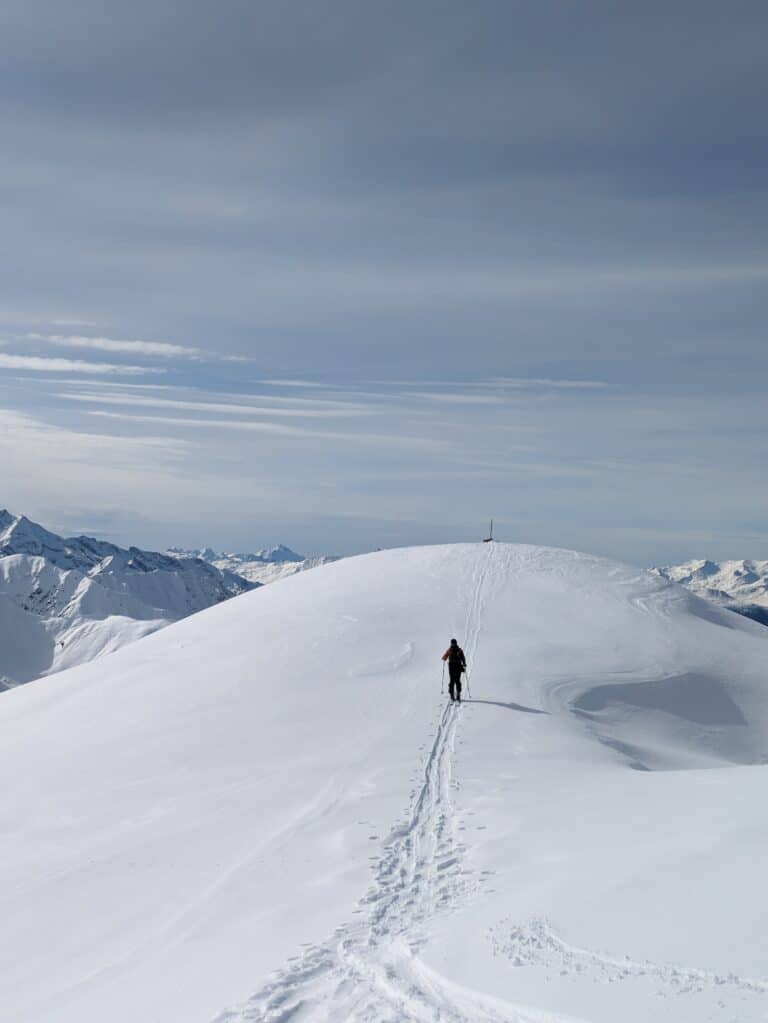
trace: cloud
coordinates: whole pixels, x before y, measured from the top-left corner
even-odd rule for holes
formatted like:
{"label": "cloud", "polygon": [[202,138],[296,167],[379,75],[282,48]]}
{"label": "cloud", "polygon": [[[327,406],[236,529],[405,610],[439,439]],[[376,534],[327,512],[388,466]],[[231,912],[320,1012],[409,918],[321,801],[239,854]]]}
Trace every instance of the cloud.
{"label": "cloud", "polygon": [[72,317],[56,318],[49,320],[53,326],[67,328],[76,328],[97,329],[101,326],[102,330],[105,324],[90,320]]}
{"label": "cloud", "polygon": [[581,379],[519,378],[505,377],[500,377],[494,380],[479,384],[477,386],[495,387],[495,386],[519,389],[538,388],[574,390],[587,389],[603,389],[609,386],[606,382],[597,380]]}
{"label": "cloud", "polygon": [[240,414],[281,417],[327,418],[366,415],[372,413],[373,407],[359,404],[338,402],[334,407],[312,407],[305,403],[296,408],[274,407],[263,405],[247,405],[236,403],[170,399],[130,394],[79,394],[63,393],[58,395],[66,400],[96,404],[174,409],[229,414]]}
{"label": "cloud", "polygon": [[[241,399],[251,400],[256,398],[259,402],[277,406],[286,405],[298,408],[302,406],[315,407],[336,408],[343,409],[351,407],[361,408],[366,406],[356,405],[346,400],[324,398],[288,396],[262,395],[256,396],[252,394],[233,392],[226,396],[233,399]],[[379,398],[382,396],[366,392],[348,392],[369,397]]]}
{"label": "cloud", "polygon": [[184,439],[163,434],[124,435],[101,431],[95,422],[86,423],[79,429],[43,421],[35,416],[0,408],[0,460],[3,466],[5,503],[31,516],[46,508],[60,517],[72,506],[94,508],[106,505],[133,512],[135,504],[156,516],[164,502],[178,501],[190,507],[199,488],[197,480],[190,479],[189,465],[198,455],[197,449]]}
{"label": "cloud", "polygon": [[0,353],[0,369],[13,369],[34,372],[79,373],[98,375],[139,375],[147,373],[163,372],[163,370],[154,369],[138,366],[55,358],[28,356]]}
{"label": "cloud", "polygon": [[120,412],[90,411],[90,416],[136,423],[147,423],[207,430],[218,429],[262,433],[278,436],[357,444],[365,444],[393,448],[436,450],[444,448],[447,444],[442,439],[393,434],[379,434],[363,433],[357,430],[348,432],[319,430],[263,421],[220,419],[202,419],[145,415],[134,415]]}
{"label": "cloud", "polygon": [[110,352],[135,354],[141,356],[159,356],[169,358],[200,358],[204,354],[200,349],[171,343],[142,340],[123,340],[104,337],[92,337],[77,335],[42,334],[32,333],[27,335],[28,339],[68,348],[80,348]]}
{"label": "cloud", "polygon": [[187,443],[181,439],[168,436],[130,436],[99,433],[92,430],[76,430],[45,422],[33,416],[13,410],[0,410],[0,449],[6,458],[12,455],[22,462],[27,459],[27,464],[51,461],[57,464],[67,462],[91,464],[95,458],[102,468],[114,462],[139,466],[146,465],[146,458],[150,455],[163,461],[176,459],[189,449]]}
{"label": "cloud", "polygon": [[412,391],[408,393],[408,397],[436,402],[440,402],[475,405],[484,405],[503,404],[504,398],[495,395],[479,394],[466,394],[452,391],[440,392]]}
{"label": "cloud", "polygon": [[[428,390],[408,390],[407,396],[437,402],[453,402],[461,404],[501,404],[511,399],[513,392],[516,397],[523,397],[520,392],[537,393],[552,391],[576,392],[583,391],[599,391],[607,389],[609,385],[604,381],[585,379],[575,379],[508,377],[499,377],[492,379],[458,384],[445,381],[441,383],[431,381],[427,386],[444,388],[440,391]],[[412,387],[425,386],[414,382],[407,386]]]}
{"label": "cloud", "polygon": [[275,387],[308,389],[317,388],[324,389],[327,385],[314,381],[299,379],[267,379],[259,381],[262,384]]}
{"label": "cloud", "polygon": [[[445,388],[444,394],[449,397],[453,389],[485,390],[490,389],[562,389],[566,390],[595,389],[604,389],[610,386],[606,381],[592,379],[544,378],[536,377],[512,377],[500,376],[487,379],[459,381],[424,379],[420,380],[410,379],[373,381],[383,387],[395,385],[418,388]],[[409,392],[415,395],[421,393],[423,397],[437,393],[425,392]]]}
{"label": "cloud", "polygon": [[[107,383],[110,389],[129,392],[133,391],[146,392],[161,392],[185,391],[186,388],[171,384],[160,384],[140,382],[130,382],[111,380]],[[66,386],[72,386],[102,388],[107,384],[104,380],[75,377],[66,379]],[[62,386],[62,379],[58,377],[36,377],[36,382],[56,384],[58,386]],[[158,372],[158,370],[147,370],[147,372]]]}

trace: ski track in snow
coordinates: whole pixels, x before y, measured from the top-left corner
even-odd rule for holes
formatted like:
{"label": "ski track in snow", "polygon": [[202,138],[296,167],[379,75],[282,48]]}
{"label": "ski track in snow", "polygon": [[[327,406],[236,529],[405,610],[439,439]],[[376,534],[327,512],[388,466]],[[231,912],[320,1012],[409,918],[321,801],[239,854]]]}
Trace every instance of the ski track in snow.
{"label": "ski track in snow", "polygon": [[[434,972],[417,958],[426,937],[424,926],[437,914],[448,910],[480,885],[463,866],[464,847],[458,838],[458,825],[451,797],[453,756],[460,709],[448,702],[441,716],[436,735],[424,769],[424,778],[406,821],[396,826],[387,840],[372,884],[354,912],[356,919],[338,928],[330,940],[308,950],[276,975],[242,1007],[219,1014],[214,1023],[285,1023],[289,1021],[344,1021],[348,1023],[401,1023],[407,1021],[458,1023],[502,1023],[553,1020],[553,1016],[526,1011],[463,988]],[[492,576],[493,547],[474,576],[466,627],[466,648],[469,662],[473,663],[479,640],[487,580]]]}
{"label": "ski track in snow", "polygon": [[560,976],[585,977],[605,983],[613,983],[634,978],[645,978],[656,985],[658,995],[665,996],[669,994],[686,995],[698,993],[715,988],[764,997],[768,992],[768,980],[741,977],[733,973],[716,973],[701,969],[614,956],[570,944],[557,934],[546,919],[533,919],[523,926],[516,925],[509,921],[502,922],[491,931],[490,938],[493,954],[507,957],[514,967],[544,967]]}

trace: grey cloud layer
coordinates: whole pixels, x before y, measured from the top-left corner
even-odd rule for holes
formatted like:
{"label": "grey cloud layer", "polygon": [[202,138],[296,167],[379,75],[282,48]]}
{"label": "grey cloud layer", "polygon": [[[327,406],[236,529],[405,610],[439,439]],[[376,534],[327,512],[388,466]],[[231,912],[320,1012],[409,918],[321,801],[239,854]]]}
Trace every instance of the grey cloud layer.
{"label": "grey cloud layer", "polygon": [[[244,423],[272,409],[276,430],[210,426],[209,464],[189,465],[186,480],[164,483],[169,519],[201,482],[211,519],[228,513],[244,477],[268,481],[277,525],[307,500],[296,481],[304,478],[328,523],[324,546],[344,548],[353,518],[442,521],[448,507],[460,523],[476,511],[455,480],[488,472],[481,500],[548,529],[550,542],[593,543],[588,517],[612,516],[630,555],[657,516],[694,520],[715,488],[719,515],[738,516],[737,493],[752,508],[764,507],[762,458],[753,438],[764,428],[768,254],[767,8],[763,0],[626,3],[393,0],[173,2],[169,0],[8,0],[0,15],[0,129],[3,133],[0,321],[5,335],[26,341],[0,350],[0,371],[59,383],[7,392],[34,421],[57,422],[71,439],[100,424],[109,435],[149,439],[163,425],[182,442],[193,419]],[[300,446],[317,419],[340,417],[333,430],[346,439],[358,426],[356,402],[377,425],[364,432],[393,444],[338,443],[312,460]],[[158,414],[138,416],[116,400],[117,382],[151,369],[169,404],[131,403]],[[60,397],[62,379],[94,389],[108,379],[112,405]],[[441,440],[438,464],[409,459],[403,439]],[[121,507],[146,501],[139,477],[120,491]],[[387,536],[424,538],[393,525]],[[217,542],[217,537],[189,536],[189,544]],[[292,430],[287,416],[309,420]]]}

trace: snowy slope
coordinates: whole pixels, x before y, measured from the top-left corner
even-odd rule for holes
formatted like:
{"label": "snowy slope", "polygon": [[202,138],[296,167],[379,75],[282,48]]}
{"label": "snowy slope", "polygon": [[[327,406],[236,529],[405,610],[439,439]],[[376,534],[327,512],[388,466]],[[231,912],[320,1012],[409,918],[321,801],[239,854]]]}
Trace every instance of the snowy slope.
{"label": "snowy slope", "polygon": [[[0,1020],[16,1023],[182,1023],[266,1021],[590,1021],[597,1023],[764,1021],[768,992],[763,940],[768,909],[764,878],[768,733],[768,632],[653,575],[589,556],[533,547],[487,544],[390,551],[344,560],[201,612],[101,661],[8,693],[0,701],[0,771],[14,782],[1,792]],[[473,701],[454,708],[440,694],[440,655],[453,634],[469,657]]]}
{"label": "snowy slope", "polygon": [[681,584],[700,596],[768,625],[768,561],[736,560],[717,563],[707,560],[695,560],[654,570],[665,577]]}
{"label": "snowy slope", "polygon": [[250,583],[198,560],[173,558],[133,548],[128,550],[88,537],[64,539],[23,517],[0,511],[0,639],[8,636],[8,642],[0,642],[0,687],[14,685],[99,657],[187,615],[252,588]]}
{"label": "snowy slope", "polygon": [[168,553],[173,556],[191,558],[199,558],[216,567],[223,572],[230,572],[257,584],[264,585],[303,571],[336,561],[339,558],[328,556],[306,557],[281,544],[276,546],[251,553],[225,553],[217,552],[210,548],[191,550],[175,547],[169,549]]}

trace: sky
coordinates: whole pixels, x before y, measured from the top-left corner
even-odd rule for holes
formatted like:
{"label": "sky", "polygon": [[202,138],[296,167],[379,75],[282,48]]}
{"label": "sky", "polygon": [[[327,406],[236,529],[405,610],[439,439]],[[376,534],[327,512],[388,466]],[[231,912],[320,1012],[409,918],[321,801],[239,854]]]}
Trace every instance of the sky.
{"label": "sky", "polygon": [[768,120],[767,6],[759,2],[593,2],[297,0],[131,0],[7,0],[0,12],[0,216],[0,504],[64,533],[86,533],[147,547],[175,545],[245,551],[281,541],[305,553],[348,553],[403,544],[479,539],[493,516],[498,539],[572,547],[650,565],[698,557],[768,557],[768,486],[764,440],[768,426]]}

